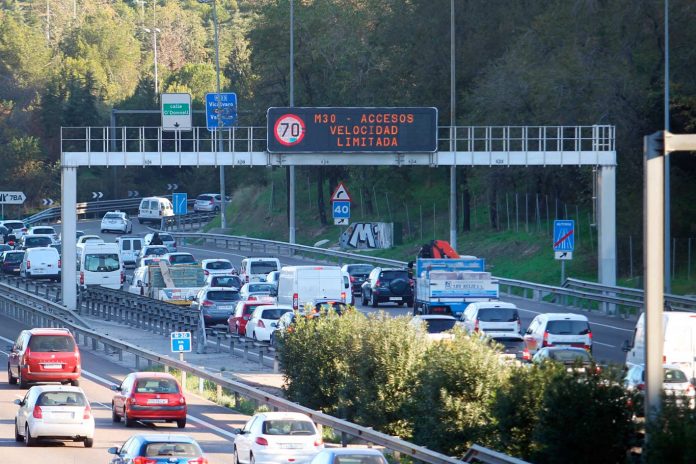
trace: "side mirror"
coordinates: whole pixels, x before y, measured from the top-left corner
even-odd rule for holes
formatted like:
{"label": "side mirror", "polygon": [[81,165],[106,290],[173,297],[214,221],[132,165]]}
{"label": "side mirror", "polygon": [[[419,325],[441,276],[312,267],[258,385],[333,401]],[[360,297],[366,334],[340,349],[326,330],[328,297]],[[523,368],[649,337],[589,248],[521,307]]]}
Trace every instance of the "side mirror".
{"label": "side mirror", "polygon": [[238,428],[234,428],[233,430],[232,428],[232,433],[240,435],[242,435],[246,433],[244,430]]}
{"label": "side mirror", "polygon": [[24,404],[23,400],[17,399],[16,399],[12,402],[15,404],[19,406],[23,406]]}
{"label": "side mirror", "polygon": [[118,453],[118,448],[116,447],[111,447],[107,449],[107,453],[110,454],[117,455]]}
{"label": "side mirror", "polygon": [[273,297],[277,297],[278,295],[278,290],[276,288],[272,288],[274,289],[271,289],[269,294]]}
{"label": "side mirror", "polygon": [[274,322],[273,321],[270,325],[271,328],[276,328],[278,327],[278,323]]}
{"label": "side mirror", "polygon": [[[138,280],[136,284],[138,288],[139,287],[144,287],[144,285],[142,281],[143,280]],[[131,279],[132,281],[132,278]]]}
{"label": "side mirror", "polygon": [[628,352],[632,349],[631,348],[629,340],[625,340],[622,346],[622,351],[627,353]]}
{"label": "side mirror", "polygon": [[189,299],[191,301],[198,301],[197,297],[195,296],[190,296]]}
{"label": "side mirror", "polygon": [[122,390],[120,386],[115,385],[111,385],[110,388],[113,391],[120,391]]}

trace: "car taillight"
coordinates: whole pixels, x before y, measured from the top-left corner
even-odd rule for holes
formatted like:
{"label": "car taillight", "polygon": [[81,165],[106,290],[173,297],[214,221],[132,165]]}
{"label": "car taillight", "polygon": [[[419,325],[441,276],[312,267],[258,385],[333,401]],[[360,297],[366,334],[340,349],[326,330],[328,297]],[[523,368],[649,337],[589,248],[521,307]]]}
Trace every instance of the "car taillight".
{"label": "car taillight", "polygon": [[133,464],[157,464],[157,460],[151,459],[146,457],[138,456],[140,457],[136,457],[132,460]]}
{"label": "car taillight", "polygon": [[689,396],[695,396],[696,394],[696,390],[693,384],[688,384],[686,391],[686,395]]}
{"label": "car taillight", "polygon": [[479,320],[477,319],[476,318],[474,328],[474,332],[479,332],[480,327],[479,326]]}
{"label": "car taillight", "polygon": [[59,259],[58,262],[58,268],[61,268],[61,259]]}
{"label": "car taillight", "polygon": [[345,292],[341,292],[341,301],[345,303],[346,299],[346,294]]}
{"label": "car taillight", "polygon": [[314,446],[317,447],[323,445],[323,441],[322,439],[318,439],[314,441]]}
{"label": "car taillight", "polygon": [[208,464],[208,460],[207,459],[203,457],[199,457],[199,458],[192,459],[187,461],[188,463],[189,464]]}
{"label": "car taillight", "polygon": [[84,272],[81,271],[80,274],[80,285],[84,285],[85,280],[84,277]]}
{"label": "car taillight", "polygon": [[264,328],[265,328],[265,324],[264,324],[263,320],[259,320],[258,325],[257,323],[257,327]]}
{"label": "car taillight", "polygon": [[257,437],[255,441],[256,444],[263,446],[268,446],[268,440],[262,437]]}
{"label": "car taillight", "polygon": [[31,267],[30,260],[27,260],[27,262],[26,269],[30,269]]}
{"label": "car taillight", "polygon": [[294,293],[293,296],[292,301],[292,305],[294,310],[297,310],[299,305],[299,298],[298,293]]}
{"label": "car taillight", "polygon": [[522,359],[525,361],[531,361],[532,357],[527,347],[525,347],[522,353]]}
{"label": "car taillight", "polygon": [[204,270],[204,274],[207,276],[210,274],[208,270]]}
{"label": "car taillight", "polygon": [[136,398],[134,397],[129,397],[128,400],[128,404],[133,405],[137,403]]}
{"label": "car taillight", "polygon": [[636,385],[637,390],[642,391],[646,390],[645,389],[645,384],[643,383]]}
{"label": "car taillight", "polygon": [[173,243],[173,247],[176,247],[177,245],[176,241],[174,239]]}
{"label": "car taillight", "polygon": [[186,404],[186,400],[184,396],[183,395],[179,397],[179,404]]}
{"label": "car taillight", "polygon": [[210,205],[213,205],[214,203],[213,199],[212,201],[211,199],[209,202]]}
{"label": "car taillight", "polygon": [[123,271],[121,271],[120,276],[121,276],[120,281],[122,285],[125,282],[126,278],[125,272]]}
{"label": "car taillight", "polygon": [[355,282],[355,278],[354,276],[350,276],[349,279],[351,283]]}
{"label": "car taillight", "polygon": [[543,337],[542,347],[553,346],[553,344],[551,344],[548,342],[549,332],[547,331],[545,331]]}
{"label": "car taillight", "polygon": [[42,410],[40,406],[36,405],[33,410],[33,414],[32,412],[33,417],[38,419],[42,419]]}
{"label": "car taillight", "polygon": [[382,285],[380,281],[381,280],[378,280],[375,282],[375,286],[378,287]]}
{"label": "car taillight", "polygon": [[257,299],[257,297],[252,295],[248,297],[248,301],[256,301]]}
{"label": "car taillight", "polygon": [[413,288],[415,284],[415,281],[413,279],[409,279],[409,283],[411,288]]}
{"label": "car taillight", "polygon": [[518,330],[517,328],[517,333],[521,333],[521,322],[518,318],[517,322]]}
{"label": "car taillight", "polygon": [[202,302],[202,306],[209,307],[214,305],[214,302],[213,302],[209,300],[205,300]]}
{"label": "car taillight", "polygon": [[88,405],[84,408],[83,419],[89,419],[91,416],[91,407]]}

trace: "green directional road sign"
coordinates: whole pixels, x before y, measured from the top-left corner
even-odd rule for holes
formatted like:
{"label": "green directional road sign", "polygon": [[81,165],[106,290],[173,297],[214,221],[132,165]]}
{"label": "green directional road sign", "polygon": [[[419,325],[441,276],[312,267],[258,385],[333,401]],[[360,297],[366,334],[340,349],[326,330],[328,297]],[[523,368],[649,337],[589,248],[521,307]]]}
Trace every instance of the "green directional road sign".
{"label": "green directional road sign", "polygon": [[162,131],[188,131],[192,130],[191,96],[185,93],[163,93],[161,97],[162,104],[161,108],[162,118]]}

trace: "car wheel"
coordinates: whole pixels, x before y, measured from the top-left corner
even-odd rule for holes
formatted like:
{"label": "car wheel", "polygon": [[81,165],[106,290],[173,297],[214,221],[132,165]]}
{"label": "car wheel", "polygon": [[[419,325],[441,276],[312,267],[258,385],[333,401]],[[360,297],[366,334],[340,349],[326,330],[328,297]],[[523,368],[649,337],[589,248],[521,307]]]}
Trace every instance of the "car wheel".
{"label": "car wheel", "polygon": [[36,440],[35,438],[31,436],[29,427],[27,424],[25,427],[24,442],[26,446],[30,447],[35,445],[36,444]]}
{"label": "car wheel", "polygon": [[121,417],[117,414],[115,408],[115,406],[112,402],[112,422],[115,423],[120,423],[121,419]]}
{"label": "car wheel", "polygon": [[17,378],[13,377],[9,364],[8,365],[7,371],[8,377],[8,383],[11,385],[16,385],[17,383]]}
{"label": "car wheel", "polygon": [[143,221],[139,218],[138,217],[138,222],[139,224],[143,224]]}
{"label": "car wheel", "polygon": [[400,307],[403,306],[404,306],[405,302],[406,301],[401,301],[397,303],[399,307],[400,305]]}
{"label": "car wheel", "polygon": [[361,299],[362,305],[366,305],[368,304],[368,300],[364,292],[365,291],[361,292]]}
{"label": "car wheel", "polygon": [[377,308],[378,306],[378,301],[375,297],[374,293],[372,293],[370,297],[370,304],[373,308]]}
{"label": "car wheel", "polygon": [[214,211],[217,215],[218,212],[219,214],[220,208],[216,206],[214,209]]}
{"label": "car wheel", "polygon": [[86,438],[84,441],[84,446],[87,448],[92,448],[94,443],[94,439],[92,438]]}
{"label": "car wheel", "polygon": [[135,421],[129,418],[126,410],[124,408],[124,413],[123,417],[124,421],[126,427],[129,428],[133,427],[135,425]]}
{"label": "car wheel", "polygon": [[15,441],[18,442],[22,442],[24,438],[19,432],[18,425],[16,419],[15,420]]}
{"label": "car wheel", "polygon": [[275,337],[274,333],[271,333],[269,340],[269,343],[271,347],[275,347]]}
{"label": "car wheel", "polygon": [[183,420],[176,420],[177,428],[181,429],[185,428],[186,424],[186,419],[181,419]]}
{"label": "car wheel", "polygon": [[70,382],[71,386],[77,387],[78,385],[79,387],[79,383],[80,383],[78,379],[74,379],[76,380],[71,380]]}
{"label": "car wheel", "polygon": [[255,330],[252,334],[252,337],[253,341],[257,342],[258,340]]}
{"label": "car wheel", "polygon": [[20,368],[18,372],[18,380],[17,380],[19,388],[22,389],[26,389],[28,388],[28,384],[23,378],[21,368]]}

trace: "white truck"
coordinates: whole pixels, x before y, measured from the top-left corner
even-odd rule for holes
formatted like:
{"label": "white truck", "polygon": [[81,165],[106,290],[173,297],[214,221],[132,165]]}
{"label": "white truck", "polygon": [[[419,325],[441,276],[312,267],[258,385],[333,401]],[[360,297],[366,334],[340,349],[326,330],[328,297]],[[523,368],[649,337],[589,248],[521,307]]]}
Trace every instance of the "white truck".
{"label": "white truck", "polygon": [[[663,315],[663,363],[680,365],[689,379],[696,379],[696,314],[687,312],[665,311]],[[627,353],[626,360],[626,366],[630,368],[635,365],[645,364],[645,315],[643,312],[637,321],[632,340],[626,340],[622,349]]]}
{"label": "white truck", "polygon": [[350,290],[345,288],[343,272],[339,266],[286,266],[281,269],[278,281],[278,305],[290,305],[295,309],[302,308],[306,304],[318,299],[331,299],[346,302],[347,294]]}
{"label": "white truck", "polygon": [[154,264],[140,267],[136,269],[127,290],[131,293],[140,295],[183,306],[189,306],[192,300],[205,284],[205,272],[199,265],[181,265],[171,266],[163,259]]}

